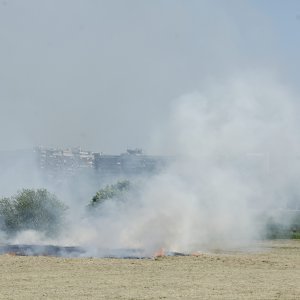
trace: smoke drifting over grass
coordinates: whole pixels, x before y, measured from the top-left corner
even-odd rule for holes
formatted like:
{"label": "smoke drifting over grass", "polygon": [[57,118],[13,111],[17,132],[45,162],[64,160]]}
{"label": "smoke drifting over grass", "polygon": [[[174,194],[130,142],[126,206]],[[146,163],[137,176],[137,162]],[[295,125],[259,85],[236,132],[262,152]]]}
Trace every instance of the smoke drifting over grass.
{"label": "smoke drifting over grass", "polygon": [[287,208],[292,199],[298,199],[300,191],[297,182],[300,174],[298,155],[299,144],[297,114],[294,96],[275,78],[265,72],[250,72],[210,86],[205,90],[182,96],[173,108],[160,136],[156,141],[160,141],[158,151],[174,155],[174,162],[159,175],[140,181],[138,190],[125,201],[107,201],[93,217],[87,216],[73,226],[68,234],[69,240],[76,244],[92,249],[101,248],[136,248],[143,249],[150,254],[162,247],[169,250],[190,252],[196,250],[239,246],[265,236],[263,217],[270,215],[276,210]]}
{"label": "smoke drifting over grass", "polygon": [[[179,250],[192,250],[205,245],[212,246],[216,244],[221,247],[234,242],[243,242],[263,236],[259,215],[275,209],[286,208],[291,199],[299,198],[298,180],[299,176],[299,163],[298,159],[299,143],[296,100],[283,85],[269,74],[264,72],[250,72],[210,86],[206,90],[181,97],[172,111],[166,134],[160,139],[169,151],[177,155],[178,159],[167,173],[155,179],[146,190],[144,198],[146,206],[139,228],[144,227],[151,228],[149,236],[153,238],[148,240],[142,229],[140,234],[146,242],[156,240],[168,248],[173,247]],[[152,212],[149,217],[147,210]]]}
{"label": "smoke drifting over grass", "polygon": [[[87,251],[84,255],[100,255],[109,249],[143,249],[143,254],[152,255],[157,249],[164,248],[171,251],[193,252],[192,251],[247,245],[252,241],[265,236],[265,222],[276,210],[285,209],[299,196],[300,191],[297,182],[300,170],[298,157],[299,143],[299,123],[296,118],[298,110],[296,100],[290,91],[269,73],[255,71],[234,76],[222,82],[211,83],[206,89],[182,96],[175,103],[159,135],[155,134],[155,152],[169,153],[173,158],[171,165],[156,176],[138,179],[134,190],[123,199],[106,201],[92,214],[84,209],[89,200],[87,195],[88,178],[82,182],[81,200],[72,201],[72,191],[65,192],[69,206],[68,225],[62,229],[62,234],[59,238],[50,240],[32,231],[21,233],[10,242],[17,243],[29,243],[32,236],[32,243],[70,245],[80,246]],[[282,220],[286,225],[290,220]]]}

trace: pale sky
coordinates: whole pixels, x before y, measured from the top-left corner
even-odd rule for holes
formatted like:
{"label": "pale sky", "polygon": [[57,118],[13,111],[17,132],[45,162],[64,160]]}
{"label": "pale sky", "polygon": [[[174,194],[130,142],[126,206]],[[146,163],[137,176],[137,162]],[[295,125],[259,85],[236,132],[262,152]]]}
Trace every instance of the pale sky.
{"label": "pale sky", "polygon": [[182,95],[201,89],[207,80],[220,79],[248,68],[264,68],[279,75],[282,80],[297,90],[300,83],[300,0],[209,1],[187,0],[105,0],[0,0],[0,150],[29,148],[38,145],[65,147],[80,146],[85,149],[110,153],[121,153],[128,147],[140,147],[147,150],[152,132],[164,121],[173,102]]}

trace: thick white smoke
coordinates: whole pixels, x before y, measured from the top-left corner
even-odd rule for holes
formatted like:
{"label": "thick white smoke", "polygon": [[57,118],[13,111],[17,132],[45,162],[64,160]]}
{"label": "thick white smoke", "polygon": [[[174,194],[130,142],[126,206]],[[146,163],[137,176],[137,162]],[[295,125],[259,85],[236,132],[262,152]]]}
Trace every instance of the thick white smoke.
{"label": "thick white smoke", "polygon": [[[262,215],[272,215],[276,210],[287,207],[290,201],[300,196],[300,190],[297,181],[300,175],[299,160],[299,127],[296,100],[289,90],[270,74],[256,71],[234,76],[222,82],[208,84],[204,89],[185,95],[176,100],[164,126],[160,127],[160,134],[155,135],[156,153],[169,153],[172,163],[163,172],[153,177],[142,179],[137,183],[138,189],[125,201],[106,201],[95,214],[85,213],[84,208],[89,199],[82,199],[81,203],[69,201],[70,211],[69,223],[63,235],[57,240],[48,240],[31,232],[18,235],[16,242],[26,242],[33,237],[34,242],[68,245],[78,245],[90,250],[88,255],[99,255],[98,249],[123,249],[132,248],[145,250],[145,254],[150,255],[160,248],[176,251],[190,252],[204,249],[223,248],[243,245],[263,236]],[[82,182],[83,190],[86,183]]]}
{"label": "thick white smoke", "polygon": [[225,247],[248,242],[262,236],[261,225],[258,218],[262,213],[268,213],[275,209],[285,208],[289,200],[300,193],[297,183],[300,173],[298,157],[299,144],[296,100],[284,86],[269,74],[254,72],[231,78],[219,84],[212,84],[202,91],[198,91],[184,96],[177,100],[171,112],[166,126],[161,130],[159,151],[170,153],[175,158],[170,167],[161,174],[145,181],[142,185],[142,191],[124,203],[116,202],[107,202],[101,209],[101,215],[91,219],[85,218],[83,222],[73,228],[74,242],[86,245],[103,248],[143,248],[150,253],[162,247],[170,250],[191,251],[215,247]]}

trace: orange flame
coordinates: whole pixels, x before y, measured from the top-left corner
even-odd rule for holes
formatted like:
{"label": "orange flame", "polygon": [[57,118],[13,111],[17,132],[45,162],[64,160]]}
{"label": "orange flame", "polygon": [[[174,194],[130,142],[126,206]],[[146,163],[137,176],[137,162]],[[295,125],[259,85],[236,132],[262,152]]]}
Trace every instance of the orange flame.
{"label": "orange flame", "polygon": [[165,252],[164,248],[160,248],[159,250],[154,253],[154,257],[157,257],[155,258],[160,257],[164,257],[165,256]]}

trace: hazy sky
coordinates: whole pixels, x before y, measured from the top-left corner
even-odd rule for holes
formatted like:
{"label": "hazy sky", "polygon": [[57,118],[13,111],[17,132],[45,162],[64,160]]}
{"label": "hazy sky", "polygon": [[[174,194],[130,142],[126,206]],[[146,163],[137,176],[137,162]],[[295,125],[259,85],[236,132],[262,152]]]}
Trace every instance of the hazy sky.
{"label": "hazy sky", "polygon": [[147,150],[152,131],[163,123],[174,100],[184,94],[199,90],[207,81],[218,80],[246,69],[266,69],[279,75],[283,81],[296,88],[300,83],[300,0],[209,1],[187,0],[147,0],[105,0],[0,0],[0,150],[26,148],[36,145],[44,145],[65,147],[77,145],[89,150],[119,153],[130,147],[141,147]]}

